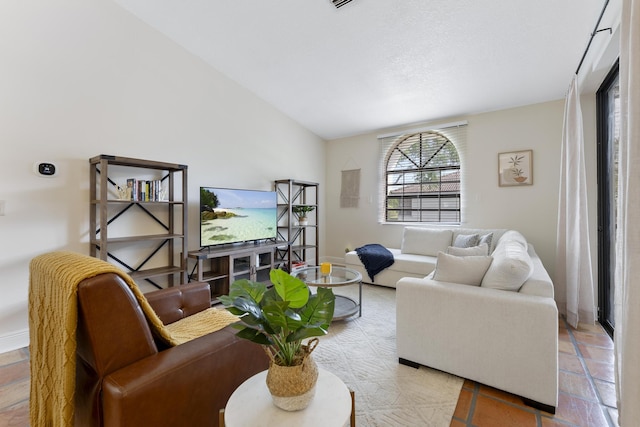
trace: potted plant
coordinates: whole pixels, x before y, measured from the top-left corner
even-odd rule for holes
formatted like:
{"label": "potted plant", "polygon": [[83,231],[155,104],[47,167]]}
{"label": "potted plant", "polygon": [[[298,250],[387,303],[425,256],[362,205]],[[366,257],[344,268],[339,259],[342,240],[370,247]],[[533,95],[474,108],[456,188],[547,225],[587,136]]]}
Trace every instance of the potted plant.
{"label": "potted plant", "polygon": [[307,225],[307,214],[315,209],[315,206],[307,205],[295,205],[297,206],[293,206],[292,211],[297,215],[298,219],[298,224],[301,226]]}
{"label": "potted plant", "polygon": [[[334,314],[335,296],[330,288],[318,288],[315,294],[311,293],[308,286],[301,280],[280,269],[272,269],[270,273],[270,279],[273,285],[270,289],[263,283],[242,279],[231,283],[229,294],[218,298],[229,312],[240,317],[240,322],[233,325],[238,329],[237,336],[262,345],[270,359],[270,365],[267,377],[267,384],[276,406],[289,411],[302,409],[308,405],[314,394],[317,377],[317,368],[311,354],[318,342],[318,336],[326,335]],[[294,384],[292,377],[298,382],[290,389],[286,386]],[[312,338],[306,345],[302,342],[307,338]]]}

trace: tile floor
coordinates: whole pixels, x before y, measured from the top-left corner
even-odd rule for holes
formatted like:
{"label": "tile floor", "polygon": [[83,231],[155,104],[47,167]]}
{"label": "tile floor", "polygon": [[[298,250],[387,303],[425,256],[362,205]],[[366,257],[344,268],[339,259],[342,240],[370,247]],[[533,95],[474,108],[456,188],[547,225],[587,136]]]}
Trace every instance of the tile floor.
{"label": "tile floor", "polygon": [[590,326],[581,325],[577,330],[568,326],[563,318],[559,320],[559,402],[555,415],[526,406],[519,397],[468,380],[464,383],[450,427],[553,427],[568,426],[591,427],[614,427],[618,426],[615,391],[613,360],[613,342],[600,325]]}
{"label": "tile floor", "polygon": [[[599,325],[582,327],[575,330],[567,326],[564,320],[560,318],[559,339],[559,403],[555,416],[524,405],[519,397],[470,381],[465,381],[450,427],[525,427],[529,426],[542,427],[576,426],[583,427],[617,427],[617,412],[614,385],[613,362],[613,342]],[[28,427],[29,363],[28,349],[25,348],[0,354],[0,426],[13,427]]]}

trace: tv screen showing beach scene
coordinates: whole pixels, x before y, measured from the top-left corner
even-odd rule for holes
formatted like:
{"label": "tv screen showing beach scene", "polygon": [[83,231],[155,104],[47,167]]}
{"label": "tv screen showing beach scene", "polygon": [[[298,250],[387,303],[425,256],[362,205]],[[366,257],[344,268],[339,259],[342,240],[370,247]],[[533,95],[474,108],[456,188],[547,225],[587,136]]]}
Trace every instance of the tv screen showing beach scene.
{"label": "tv screen showing beach scene", "polygon": [[200,194],[200,243],[202,247],[217,245],[276,238],[277,230],[277,192],[207,187],[200,187]]}

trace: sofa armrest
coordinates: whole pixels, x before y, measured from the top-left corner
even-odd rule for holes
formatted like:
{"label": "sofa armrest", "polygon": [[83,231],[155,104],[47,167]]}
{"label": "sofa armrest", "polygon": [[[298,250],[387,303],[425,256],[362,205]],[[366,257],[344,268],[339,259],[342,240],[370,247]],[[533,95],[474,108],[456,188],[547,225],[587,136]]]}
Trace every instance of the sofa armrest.
{"label": "sofa armrest", "polygon": [[535,251],[533,245],[529,244],[528,247],[528,253],[533,264],[533,269],[532,273],[522,286],[519,291],[522,294],[536,295],[545,297],[554,298],[554,288],[553,283],[548,273],[544,267],[539,257]]}
{"label": "sofa armrest", "polygon": [[403,278],[398,282],[396,295],[397,315],[397,351],[400,358],[461,376],[555,407],[557,403],[558,351],[558,313],[555,301],[551,298],[424,279]]}
{"label": "sofa armrest", "polygon": [[268,368],[268,359],[261,346],[236,337],[234,329],[227,327],[221,330],[166,350],[123,368],[104,378],[102,391],[104,414],[104,427],[129,425],[176,426],[217,426],[218,410],[224,408],[228,399],[234,390],[249,377]]}
{"label": "sofa armrest", "polygon": [[151,292],[144,294],[147,300],[155,312],[164,324],[169,324],[188,316],[204,310],[211,306],[211,302],[210,285],[205,282],[193,282],[191,283],[172,287],[156,291]]}

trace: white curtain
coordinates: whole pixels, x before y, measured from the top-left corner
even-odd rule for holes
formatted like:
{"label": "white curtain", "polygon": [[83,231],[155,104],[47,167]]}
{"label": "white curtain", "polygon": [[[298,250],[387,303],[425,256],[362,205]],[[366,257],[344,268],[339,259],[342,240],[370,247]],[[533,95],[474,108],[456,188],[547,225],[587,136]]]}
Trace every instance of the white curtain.
{"label": "white curtain", "polygon": [[565,315],[569,324],[576,328],[579,322],[593,324],[596,319],[593,278],[588,227],[586,179],[584,156],[584,149],[582,115],[576,74],[572,80],[565,103],[565,111],[560,172],[561,170],[560,182],[555,274],[556,298],[559,311]]}
{"label": "white curtain", "polygon": [[617,235],[616,241],[615,302],[615,334],[614,338],[616,369],[616,383],[620,426],[638,425],[640,418],[640,84],[638,77],[640,70],[640,0],[623,0],[621,27],[620,79],[621,117],[621,134],[619,158]]}

